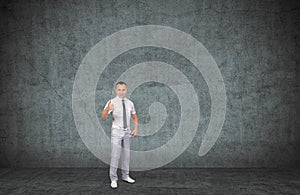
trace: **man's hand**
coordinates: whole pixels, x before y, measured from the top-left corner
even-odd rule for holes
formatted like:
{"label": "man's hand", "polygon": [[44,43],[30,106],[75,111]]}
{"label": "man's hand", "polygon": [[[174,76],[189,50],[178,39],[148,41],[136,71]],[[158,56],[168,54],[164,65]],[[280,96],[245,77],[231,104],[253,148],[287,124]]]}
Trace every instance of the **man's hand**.
{"label": "man's hand", "polygon": [[112,102],[111,101],[110,99],[109,102],[109,103],[107,107],[103,110],[102,114],[102,118],[104,119],[108,116],[108,112],[111,110],[113,110],[114,106]]}
{"label": "man's hand", "polygon": [[138,133],[137,129],[134,129],[132,132],[132,136],[135,137],[137,137],[137,133]]}
{"label": "man's hand", "polygon": [[108,110],[113,110],[114,106],[112,102],[111,101],[110,99],[108,106]]}

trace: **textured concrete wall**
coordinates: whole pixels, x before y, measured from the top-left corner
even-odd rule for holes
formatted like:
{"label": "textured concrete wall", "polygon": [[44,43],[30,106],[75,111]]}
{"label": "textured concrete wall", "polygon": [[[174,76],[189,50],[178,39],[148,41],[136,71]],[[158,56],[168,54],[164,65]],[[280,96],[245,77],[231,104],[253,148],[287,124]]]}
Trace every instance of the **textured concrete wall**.
{"label": "textured concrete wall", "polygon": [[[162,48],[148,47],[134,49],[126,52],[114,59],[99,78],[96,95],[96,110],[99,120],[109,135],[110,119],[104,120],[100,118],[102,108],[111,95],[111,91],[116,80],[127,69],[137,63],[153,60],[160,61],[170,64],[183,72],[193,85],[197,93],[201,110],[201,118],[196,136],[185,152],[167,166],[172,167],[286,167],[299,165],[299,125],[297,113],[299,90],[297,83],[299,75],[299,14],[300,4],[292,1],[232,1],[228,0],[222,1],[213,0],[197,1],[65,1],[1,1],[0,14],[1,65],[0,122],[0,166],[41,167],[103,167],[107,166],[92,154],[82,142],[75,125],[72,112],[72,92],[75,75],[83,59],[93,46],[107,36],[117,31],[138,25],[152,24],[173,27],[190,34],[204,45],[214,58],[222,74],[226,88],[227,102],[226,120],[218,140],[211,150],[203,157],[197,155],[204,134],[210,119],[210,99],[208,88],[201,74],[188,60],[174,52]],[[159,101],[164,104],[169,115],[161,131],[153,136],[137,138],[132,145],[133,150],[148,150],[159,146],[171,138],[178,125],[180,108],[176,95],[166,86],[157,82],[147,82],[135,89],[130,98],[134,101],[141,123],[149,121],[148,107],[152,102]]]}

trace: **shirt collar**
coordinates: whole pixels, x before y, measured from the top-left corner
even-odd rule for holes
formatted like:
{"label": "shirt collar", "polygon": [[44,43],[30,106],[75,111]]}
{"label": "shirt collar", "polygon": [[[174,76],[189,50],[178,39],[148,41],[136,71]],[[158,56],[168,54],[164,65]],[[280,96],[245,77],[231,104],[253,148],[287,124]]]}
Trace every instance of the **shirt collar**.
{"label": "shirt collar", "polygon": [[116,97],[117,99],[121,100],[125,99],[123,100],[126,100],[126,97],[123,98],[123,99],[117,96]]}

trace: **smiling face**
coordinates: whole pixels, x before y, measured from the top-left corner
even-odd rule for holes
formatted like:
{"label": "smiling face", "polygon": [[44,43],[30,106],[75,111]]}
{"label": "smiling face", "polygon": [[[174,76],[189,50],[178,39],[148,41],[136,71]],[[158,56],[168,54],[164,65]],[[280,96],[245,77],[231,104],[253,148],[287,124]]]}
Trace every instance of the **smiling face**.
{"label": "smiling face", "polygon": [[116,93],[118,97],[123,98],[125,97],[127,92],[127,88],[125,84],[117,84],[115,88],[115,93]]}

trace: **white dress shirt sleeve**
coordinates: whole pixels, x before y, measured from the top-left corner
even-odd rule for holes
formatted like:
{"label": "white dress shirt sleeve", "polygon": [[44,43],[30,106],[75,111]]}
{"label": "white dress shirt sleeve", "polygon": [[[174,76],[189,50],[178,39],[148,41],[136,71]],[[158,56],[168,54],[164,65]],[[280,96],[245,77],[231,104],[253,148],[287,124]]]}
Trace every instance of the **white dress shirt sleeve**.
{"label": "white dress shirt sleeve", "polygon": [[132,114],[136,114],[135,108],[133,103],[131,101],[131,108],[130,113]]}

